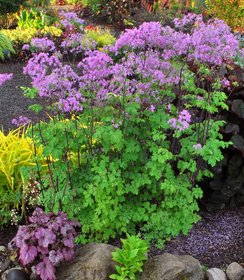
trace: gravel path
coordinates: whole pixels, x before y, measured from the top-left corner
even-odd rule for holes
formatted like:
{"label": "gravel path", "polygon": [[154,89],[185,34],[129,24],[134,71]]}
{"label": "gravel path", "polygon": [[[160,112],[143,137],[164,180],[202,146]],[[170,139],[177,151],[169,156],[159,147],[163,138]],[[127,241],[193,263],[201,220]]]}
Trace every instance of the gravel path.
{"label": "gravel path", "polygon": [[[181,235],[167,243],[163,252],[181,255],[189,254],[199,260],[200,262],[208,267],[217,267],[221,268],[225,267],[234,261],[244,265],[244,207],[240,207],[235,209],[226,209],[213,212],[201,212],[202,219],[191,229],[190,233],[186,236]],[[155,255],[162,253],[154,248],[153,247],[150,252]]]}
{"label": "gravel path", "polygon": [[30,86],[30,79],[23,74],[23,69],[24,63],[0,63],[0,73],[13,73],[13,79],[7,82],[2,86],[0,88],[0,127],[3,127],[4,131],[15,128],[11,123],[12,119],[23,115],[29,118],[33,121],[37,121],[40,117],[44,117],[44,114],[37,114],[28,109],[29,105],[36,103],[36,100],[31,100],[23,96],[23,92],[20,88],[21,85],[26,87]]}

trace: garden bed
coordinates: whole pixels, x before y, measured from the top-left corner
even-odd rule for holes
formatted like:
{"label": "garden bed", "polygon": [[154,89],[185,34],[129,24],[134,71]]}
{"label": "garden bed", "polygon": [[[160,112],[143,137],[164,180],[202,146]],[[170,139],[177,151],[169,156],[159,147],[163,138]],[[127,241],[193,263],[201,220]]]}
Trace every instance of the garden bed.
{"label": "garden bed", "polygon": [[[166,252],[180,255],[189,254],[198,259],[203,264],[207,266],[225,267],[232,262],[244,263],[244,206],[234,209],[226,208],[222,210],[214,212],[209,212],[202,210],[200,214],[202,218],[191,230],[188,236],[181,235],[174,239],[166,243],[164,250],[159,250],[152,246],[150,252],[150,257]],[[48,117],[44,114],[38,114],[28,109],[28,106],[37,101],[31,100],[24,97],[20,86],[30,86],[30,79],[22,73],[23,63],[16,63],[8,62],[1,65],[1,73],[14,73],[13,79],[9,81],[1,87],[0,106],[1,115],[0,116],[0,122],[4,130],[7,131],[15,127],[10,123],[12,119],[20,115],[24,115],[36,122],[40,119]],[[17,228],[13,226],[2,229],[0,232],[0,245],[8,246],[6,245],[15,235]],[[118,242],[112,242],[114,244]]]}
{"label": "garden bed", "polygon": [[[36,89],[30,89],[27,93],[31,99],[24,98],[21,87],[31,87],[31,80],[21,72],[25,63],[9,61],[1,64],[0,73],[13,73],[13,78],[0,88],[0,122],[5,133],[14,128],[11,120],[24,115],[34,123],[48,119],[47,113],[35,113],[28,108],[31,104],[49,102],[50,114],[58,112],[57,117],[46,123],[41,123],[25,134],[32,157],[28,163],[31,168],[24,174],[29,182],[18,180],[25,203],[19,204],[23,214],[27,205],[40,205],[48,212],[56,212],[61,209],[71,217],[79,219],[82,234],[76,239],[80,243],[95,241],[107,241],[114,245],[121,245],[119,241],[110,239],[126,232],[133,234],[138,231],[151,243],[149,258],[164,253],[194,256],[205,266],[224,268],[232,262],[244,263],[244,202],[235,208],[226,208],[210,213],[205,210],[201,191],[207,189],[203,176],[209,177],[213,167],[223,159],[222,150],[230,145],[230,137],[223,140],[220,127],[224,127],[223,116],[219,114],[229,106],[238,117],[243,117],[227,97],[227,88],[230,92],[235,83],[239,91],[243,85],[242,76],[238,81],[227,70],[235,70],[236,61],[220,71],[221,65],[239,55],[238,42],[223,23],[215,21],[204,23],[199,29],[195,23],[192,28],[190,44],[188,35],[156,23],[147,23],[136,29],[123,34],[110,49],[102,48],[111,44],[97,45],[95,51],[84,53],[90,46],[84,34],[70,34],[60,49],[64,54],[64,61],[55,51],[54,43],[48,39],[33,40],[23,52],[28,56],[40,49],[27,64],[25,71],[31,77]],[[200,52],[216,38],[208,38],[208,33],[213,34],[216,27],[225,30],[228,40],[219,33],[219,52],[214,49],[209,57]],[[17,231],[17,227],[8,227],[0,230],[0,245],[6,246]],[[34,251],[45,255],[45,260],[50,263],[48,251],[40,251],[38,236],[34,234],[36,240],[31,244],[16,245],[17,250],[23,246]],[[68,249],[72,252],[74,239],[68,240],[66,230],[59,236],[63,257]],[[74,51],[80,51],[81,63],[73,68],[65,59]],[[33,229],[39,226],[42,231],[51,233],[47,225],[30,220]],[[198,46],[193,38],[200,37],[199,30],[206,35]],[[240,187],[241,173],[235,170],[236,186]],[[53,250],[56,238],[48,241],[46,249]],[[164,249],[159,250],[151,244],[160,244],[167,239]],[[33,204],[29,204],[32,192],[40,199]],[[72,37],[77,39],[76,45],[69,50],[68,46]],[[228,206],[232,200],[231,195],[221,203]],[[227,40],[233,53],[224,51]],[[34,259],[24,260],[19,258],[24,267]],[[23,178],[21,167],[15,170],[18,177]],[[199,20],[199,16],[191,15],[185,20]],[[176,19],[174,23],[180,30],[182,22]],[[201,220],[196,223],[199,203]],[[186,237],[178,233],[190,230]],[[9,221],[12,207],[7,207]],[[63,229],[58,225],[55,234]],[[178,43],[182,49],[175,47]],[[178,237],[169,240],[173,235]],[[168,62],[164,61],[168,54]],[[46,69],[45,63],[50,63]],[[71,200],[74,207],[70,207]],[[8,150],[7,156],[12,153]]]}

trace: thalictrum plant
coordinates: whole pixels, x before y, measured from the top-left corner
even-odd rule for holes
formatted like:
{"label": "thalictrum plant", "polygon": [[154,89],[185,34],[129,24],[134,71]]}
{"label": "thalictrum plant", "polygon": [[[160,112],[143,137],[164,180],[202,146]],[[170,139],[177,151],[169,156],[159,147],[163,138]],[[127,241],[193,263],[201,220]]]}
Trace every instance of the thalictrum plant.
{"label": "thalictrum plant", "polygon": [[[203,196],[198,184],[203,178],[213,176],[209,169],[223,159],[222,150],[231,144],[223,140],[220,129],[225,123],[219,117],[219,111],[229,109],[226,104],[227,96],[222,90],[227,78],[219,71],[220,67],[227,67],[241,52],[238,42],[225,23],[216,19],[204,22],[200,16],[189,15],[174,21],[176,28],[164,27],[158,22],[143,23],[140,27],[128,30],[119,37],[114,45],[101,52],[97,50],[88,51],[83,59],[73,68],[62,61],[60,55],[47,53],[34,54],[23,71],[31,77],[39,96],[48,100],[53,104],[52,108],[58,115],[48,123],[40,123],[33,128],[31,133],[37,144],[43,143],[49,172],[40,179],[42,187],[42,202],[48,210],[65,210],[70,217],[77,217],[82,225],[82,232],[77,241],[82,242],[107,240],[123,233],[135,234],[139,230],[147,240],[161,246],[166,238],[188,232],[192,225],[199,220],[197,200]],[[74,207],[69,206],[71,199]]]}

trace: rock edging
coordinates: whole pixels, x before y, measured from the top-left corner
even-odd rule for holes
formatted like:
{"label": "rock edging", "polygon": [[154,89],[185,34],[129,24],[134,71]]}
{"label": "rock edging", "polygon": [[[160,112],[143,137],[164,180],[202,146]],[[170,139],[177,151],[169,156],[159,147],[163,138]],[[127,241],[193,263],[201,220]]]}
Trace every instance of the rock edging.
{"label": "rock edging", "polygon": [[[218,268],[210,268],[204,272],[203,267],[198,260],[188,255],[178,256],[167,253],[153,257],[145,262],[144,269],[139,278],[139,280],[244,280],[244,268],[238,263],[234,262],[229,265],[225,271]],[[77,249],[75,258],[73,261],[58,268],[56,275],[58,280],[110,280],[109,275],[116,273],[115,268],[116,263],[112,259],[112,253],[117,249],[114,246],[106,244],[101,244],[91,243]],[[9,278],[13,268],[4,272],[1,278],[1,280],[17,279],[14,278]],[[29,279],[28,278],[17,278],[19,279]],[[30,279],[34,280],[33,275]],[[14,268],[15,270],[22,268]]]}

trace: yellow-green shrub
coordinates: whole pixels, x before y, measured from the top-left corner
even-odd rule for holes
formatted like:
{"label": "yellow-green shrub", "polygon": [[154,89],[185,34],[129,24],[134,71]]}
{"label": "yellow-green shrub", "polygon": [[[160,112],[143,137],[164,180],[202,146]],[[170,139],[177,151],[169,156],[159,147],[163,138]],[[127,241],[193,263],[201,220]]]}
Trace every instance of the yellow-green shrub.
{"label": "yellow-green shrub", "polygon": [[244,30],[244,1],[242,0],[206,0],[207,8],[207,12],[208,14],[221,19],[223,20],[230,26],[235,30]]}
{"label": "yellow-green shrub", "polygon": [[116,40],[116,38],[108,31],[100,29],[95,30],[89,29],[85,31],[88,38],[93,40],[97,43],[97,47],[102,47],[107,46],[113,44]]}
{"label": "yellow-green shrub", "polygon": [[47,36],[45,35],[49,34],[53,37],[59,37],[61,36],[63,32],[62,29],[58,28],[54,26],[46,26],[41,30],[41,34],[44,36]]}
{"label": "yellow-green shrub", "polygon": [[62,30],[56,27],[52,26],[48,27],[46,26],[41,31],[34,28],[30,28],[22,29],[18,28],[11,30],[5,29],[1,31],[3,34],[7,35],[12,42],[13,44],[18,45],[26,44],[30,42],[33,38],[38,37],[43,37],[49,34],[50,35],[53,37],[60,37],[62,34]]}
{"label": "yellow-green shrub", "polygon": [[42,156],[42,147],[35,148],[32,139],[28,137],[23,133],[21,128],[11,131],[6,135],[0,130],[0,224],[4,223],[9,221],[11,209],[20,209],[23,214],[24,208],[24,204],[23,189],[27,186],[28,182],[24,175],[25,169],[36,165],[36,157]]}
{"label": "yellow-green shrub", "polygon": [[9,37],[9,38],[13,43],[14,44],[23,44],[28,43],[30,42],[32,38],[36,37],[38,34],[38,30],[34,28],[22,29],[17,28],[17,29],[10,30],[6,29],[2,30],[3,33]]}

